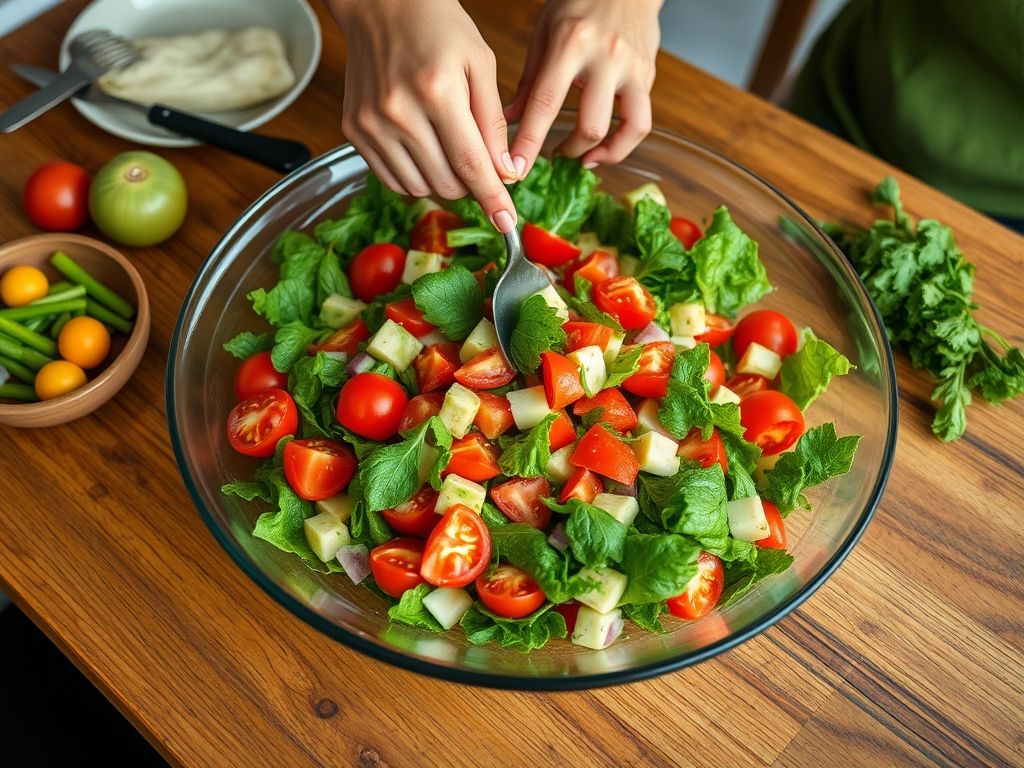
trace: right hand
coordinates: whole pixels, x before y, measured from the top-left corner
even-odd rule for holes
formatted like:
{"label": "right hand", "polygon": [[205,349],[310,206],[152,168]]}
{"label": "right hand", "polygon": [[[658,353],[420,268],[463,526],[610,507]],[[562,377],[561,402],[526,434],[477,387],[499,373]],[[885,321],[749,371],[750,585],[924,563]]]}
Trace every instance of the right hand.
{"label": "right hand", "polygon": [[345,134],[385,185],[397,192],[423,198],[432,193],[451,200],[472,193],[497,229],[504,233],[515,227],[516,213],[505,184],[519,178],[508,151],[507,128],[498,91],[494,56],[457,0],[330,0],[330,6],[344,33],[348,47],[342,125]]}

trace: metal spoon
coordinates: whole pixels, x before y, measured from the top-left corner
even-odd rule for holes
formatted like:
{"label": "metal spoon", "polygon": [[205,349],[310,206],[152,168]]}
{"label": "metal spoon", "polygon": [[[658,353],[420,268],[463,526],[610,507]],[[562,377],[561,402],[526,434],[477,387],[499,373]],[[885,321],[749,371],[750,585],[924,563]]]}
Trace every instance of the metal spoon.
{"label": "metal spoon", "polygon": [[499,278],[495,287],[492,300],[494,323],[500,348],[507,360],[511,361],[510,350],[511,335],[518,321],[521,305],[529,296],[551,286],[551,282],[542,269],[525,258],[518,230],[514,228],[504,235],[508,254],[504,272]]}

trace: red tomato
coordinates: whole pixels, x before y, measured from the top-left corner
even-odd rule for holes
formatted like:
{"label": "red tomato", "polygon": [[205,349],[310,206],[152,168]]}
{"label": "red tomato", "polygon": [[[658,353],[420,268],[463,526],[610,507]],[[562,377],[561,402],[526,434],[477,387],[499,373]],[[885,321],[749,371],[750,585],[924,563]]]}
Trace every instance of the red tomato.
{"label": "red tomato", "polygon": [[699,342],[707,343],[712,348],[722,345],[730,339],[734,331],[734,326],[728,319],[719,315],[707,313],[706,318],[706,323],[707,329],[704,333],[696,335],[695,339]]}
{"label": "red tomato", "polygon": [[481,516],[465,505],[457,504],[448,509],[437,524],[427,540],[419,573],[428,583],[442,587],[463,587],[470,583],[486,569],[491,555],[491,541],[489,532]]}
{"label": "red tomato", "polygon": [[337,330],[326,340],[318,344],[311,345],[307,350],[312,356],[321,351],[341,352],[350,355],[357,353],[359,343],[367,340],[370,335],[369,330],[362,318],[358,318],[349,324]]}
{"label": "red tomato", "polygon": [[601,409],[599,420],[621,433],[629,432],[637,426],[637,414],[617,388],[610,388],[601,391],[592,398],[584,398],[576,402],[573,407],[573,414],[580,417],[596,409]]}
{"label": "red tomato", "polygon": [[666,601],[670,614],[679,618],[690,620],[700,619],[712,610],[720,598],[724,584],[724,572],[719,558],[707,552],[701,552],[697,560],[698,571],[682,594]]}
{"label": "red tomato", "polygon": [[477,596],[490,611],[500,616],[513,619],[523,618],[535,612],[544,604],[547,598],[533,577],[525,571],[513,565],[504,563],[487,570],[476,579]]}
{"label": "red tomato", "polygon": [[471,432],[461,438],[453,440],[451,451],[451,458],[443,474],[454,474],[478,482],[483,482],[497,476],[501,473],[498,461],[500,454],[499,450],[479,433]]}
{"label": "red tomato", "polygon": [[430,485],[426,484],[419,489],[409,500],[393,508],[381,511],[381,515],[389,526],[400,533],[420,537],[427,537],[441,518],[434,510],[438,494]]}
{"label": "red tomato", "polygon": [[306,500],[315,501],[332,497],[341,492],[351,481],[357,466],[355,455],[349,447],[336,441],[318,438],[290,440],[283,450],[283,469],[288,484],[297,495]]}
{"label": "red tomato", "polygon": [[541,354],[544,387],[549,407],[555,410],[561,409],[586,395],[581,382],[579,366],[568,358],[551,350]]}
{"label": "red tomato", "polygon": [[564,410],[559,412],[558,416],[551,426],[549,434],[549,440],[550,450],[553,452],[574,442],[576,438],[575,430],[571,420]]}
{"label": "red tomato", "polygon": [[285,389],[287,385],[288,374],[277,371],[272,365],[270,352],[263,351],[255,354],[243,361],[236,374],[234,382],[234,389],[237,400],[241,400],[268,389]]}
{"label": "red tomato", "polygon": [[445,342],[429,345],[415,359],[413,363],[417,381],[420,391],[426,393],[438,389],[450,386],[455,380],[455,372],[460,366],[459,347],[456,343]]}
{"label": "red tomato", "polygon": [[510,384],[516,377],[516,372],[502,354],[500,350],[495,348],[481,352],[455,371],[455,379],[464,386],[471,389],[492,389]]}
{"label": "red tomato", "polygon": [[639,470],[638,460],[629,446],[617,439],[600,425],[593,425],[581,439],[570,457],[570,462],[575,466],[589,469],[603,476],[627,485],[634,483]]}
{"label": "red tomato", "polygon": [[336,417],[343,426],[361,436],[378,441],[384,441],[397,434],[408,399],[407,395],[399,384],[389,377],[376,373],[364,372],[351,377],[341,389],[336,407]]}
{"label": "red tomato", "polygon": [[617,258],[606,250],[596,250],[586,257],[581,258],[566,265],[564,269],[563,283],[568,290],[575,293],[575,275],[577,274],[594,285],[608,279],[619,275],[619,263]]}
{"label": "red tomato", "polygon": [[675,346],[671,341],[656,341],[644,345],[640,359],[638,371],[622,383],[622,388],[629,392],[644,397],[664,397],[667,393],[668,381],[676,357]]}
{"label": "red tomato", "polygon": [[724,365],[720,357],[714,351],[710,351],[710,355],[709,366],[705,372],[705,378],[709,381],[710,385],[709,393],[713,394],[717,388],[725,383],[726,376]]}
{"label": "red tomato", "polygon": [[567,632],[571,635],[574,630],[580,608],[582,607],[582,604],[574,600],[572,600],[566,603],[555,605],[553,609],[562,615],[566,624]]}
{"label": "red tomato", "polygon": [[732,338],[733,346],[737,359],[741,358],[749,345],[754,342],[774,351],[782,357],[794,353],[797,348],[797,332],[791,321],[784,314],[771,310],[764,309],[754,311],[739,320]]}
{"label": "red tomato", "polygon": [[694,243],[701,238],[702,234],[701,230],[695,223],[688,219],[680,216],[672,216],[670,222],[669,228],[672,233],[683,245],[688,250],[693,247]]}
{"label": "red tomato", "polygon": [[434,392],[418,395],[410,399],[403,410],[397,431],[404,432],[419,426],[431,417],[438,415],[443,404],[444,393]]}
{"label": "red tomato", "polygon": [[600,478],[593,472],[579,467],[566,483],[558,497],[559,503],[565,503],[569,500],[574,498],[590,504],[598,494],[604,492],[604,485]]}
{"label": "red tomato", "polygon": [[717,463],[722,467],[723,473],[727,472],[728,462],[726,450],[718,429],[714,429],[708,440],[703,440],[701,429],[693,428],[679,444],[677,455],[695,461],[704,468],[708,468]]}
{"label": "red tomato", "polygon": [[567,335],[565,350],[568,353],[587,346],[597,346],[604,350],[612,338],[613,332],[611,328],[603,324],[581,321],[568,321],[561,326]]}
{"label": "red tomato", "polygon": [[488,296],[485,300],[483,309],[484,317],[493,323],[494,318],[493,313],[493,296]]}
{"label": "red tomato", "polygon": [[367,246],[356,255],[349,268],[349,281],[352,289],[357,298],[368,303],[372,302],[380,295],[389,293],[398,287],[405,266],[406,252],[399,246],[389,243],[378,243]]}
{"label": "red tomato", "polygon": [[39,167],[29,178],[24,189],[24,206],[29,219],[41,229],[52,231],[69,231],[79,229],[88,219],[88,202],[91,177],[83,167],[67,162],[52,162]]}
{"label": "red tomato", "polygon": [[[486,263],[483,267],[473,272],[473,274],[482,290],[486,288],[486,275],[491,271],[497,269],[497,265],[492,261]],[[485,314],[486,314],[489,300],[490,301],[491,297],[485,300]],[[487,319],[493,320],[493,316]]]}
{"label": "red tomato", "polygon": [[385,304],[385,316],[406,329],[411,335],[419,337],[429,333],[436,328],[424,319],[424,314],[416,305],[414,299],[410,296],[395,302]]}
{"label": "red tomato", "polygon": [[787,539],[783,519],[778,509],[772,502],[762,499],[762,505],[769,528],[770,532],[768,536],[755,542],[758,547],[767,548],[780,549],[784,550],[786,547]]}
{"label": "red tomato", "polygon": [[509,402],[505,396],[482,391],[477,393],[480,400],[480,406],[473,424],[491,441],[508,430],[515,424]]}
{"label": "red tomato", "polygon": [[251,457],[266,458],[274,454],[277,443],[281,438],[293,434],[298,426],[298,411],[293,399],[285,390],[276,388],[262,391],[238,403],[229,413],[227,424],[227,434],[232,448],[238,452]]}
{"label": "red tomato", "polygon": [[455,249],[447,245],[447,231],[464,227],[464,222],[461,217],[452,212],[444,210],[433,210],[428,212],[417,221],[411,233],[411,248],[417,250],[450,255],[454,253]]}
{"label": "red tomato", "polygon": [[758,374],[738,374],[729,379],[726,384],[727,388],[743,399],[753,393],[767,389],[769,386],[769,380]]}
{"label": "red tomato", "polygon": [[550,520],[551,512],[541,499],[551,496],[550,484],[544,476],[527,478],[516,477],[491,487],[489,492],[492,500],[506,517],[512,522],[525,524],[542,530],[546,528]]}
{"label": "red tomato", "polygon": [[749,395],[740,402],[740,420],[745,429],[744,437],[747,441],[755,443],[762,448],[762,455],[774,455],[791,447],[804,432],[805,426],[803,415],[799,408],[789,397],[775,390],[763,390]]}
{"label": "red tomato", "polygon": [[579,248],[566,240],[531,223],[527,222],[524,226],[522,232],[522,244],[526,257],[534,263],[549,267],[558,267],[576,258],[582,252]]}
{"label": "red tomato", "polygon": [[651,293],[633,277],[621,276],[602,281],[595,286],[592,293],[593,304],[599,309],[616,317],[624,329],[640,329],[653,320],[657,312],[657,306]]}
{"label": "red tomato", "polygon": [[405,537],[398,537],[376,547],[370,553],[370,569],[377,586],[387,594],[398,599],[404,592],[424,582],[424,578],[420,572],[422,562],[424,558],[424,542],[420,539]]}

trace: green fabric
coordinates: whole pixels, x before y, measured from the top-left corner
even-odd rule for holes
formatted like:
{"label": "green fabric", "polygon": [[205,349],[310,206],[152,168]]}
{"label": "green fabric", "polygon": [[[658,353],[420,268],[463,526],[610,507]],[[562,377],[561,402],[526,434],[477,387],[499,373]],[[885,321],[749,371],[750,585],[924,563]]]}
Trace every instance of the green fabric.
{"label": "green fabric", "polygon": [[974,207],[997,216],[1024,218],[1024,0],[852,0],[819,39],[798,79],[791,104],[794,111]]}

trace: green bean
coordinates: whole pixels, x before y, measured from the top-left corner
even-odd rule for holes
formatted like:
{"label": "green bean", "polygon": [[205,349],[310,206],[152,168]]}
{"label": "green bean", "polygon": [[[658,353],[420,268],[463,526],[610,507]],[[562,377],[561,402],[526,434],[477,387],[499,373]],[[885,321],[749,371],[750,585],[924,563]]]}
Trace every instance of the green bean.
{"label": "green bean", "polygon": [[67,281],[58,281],[49,284],[48,295],[52,295],[59,292],[75,287],[75,285]]}
{"label": "green bean", "polygon": [[132,318],[136,310],[129,302],[115,292],[98,281],[63,252],[57,250],[51,258],[51,262],[55,268],[71,281],[85,287],[87,294],[101,304],[126,320]]}
{"label": "green bean", "polygon": [[70,312],[64,312],[55,319],[48,332],[48,334],[51,338],[56,340],[64,326],[71,319],[72,315]]}
{"label": "green bean", "polygon": [[24,384],[10,383],[0,385],[0,398],[4,398],[13,399],[31,402],[39,399],[32,387]]}
{"label": "green bean", "polygon": [[88,300],[86,306],[86,313],[110,327],[118,331],[129,333],[132,331],[133,325],[131,322],[115,314],[95,301]]}
{"label": "green bean", "polygon": [[80,285],[74,286],[69,286],[59,291],[52,291],[46,296],[31,302],[31,306],[47,304],[65,300],[83,298],[87,295],[85,287]]}
{"label": "green bean", "polygon": [[0,317],[9,320],[24,320],[42,316],[55,315],[78,308],[86,306],[86,299],[71,299],[47,304],[31,304],[19,307],[0,309]]}
{"label": "green bean", "polygon": [[52,322],[53,315],[37,316],[25,321],[23,324],[26,328],[37,333],[44,334],[48,331],[47,330]]}
{"label": "green bean", "polygon": [[6,335],[0,334],[0,355],[21,362],[33,369],[37,370],[46,364],[52,361],[52,359],[36,350],[23,345],[14,339]]}
{"label": "green bean", "polygon": [[22,325],[0,315],[0,334],[5,334],[21,344],[29,347],[49,356],[54,356],[57,352],[57,345],[53,340],[29,330]]}
{"label": "green bean", "polygon": [[0,356],[0,367],[6,368],[8,372],[20,380],[24,383],[29,384],[33,383],[35,379],[35,373],[31,368],[16,360]]}

